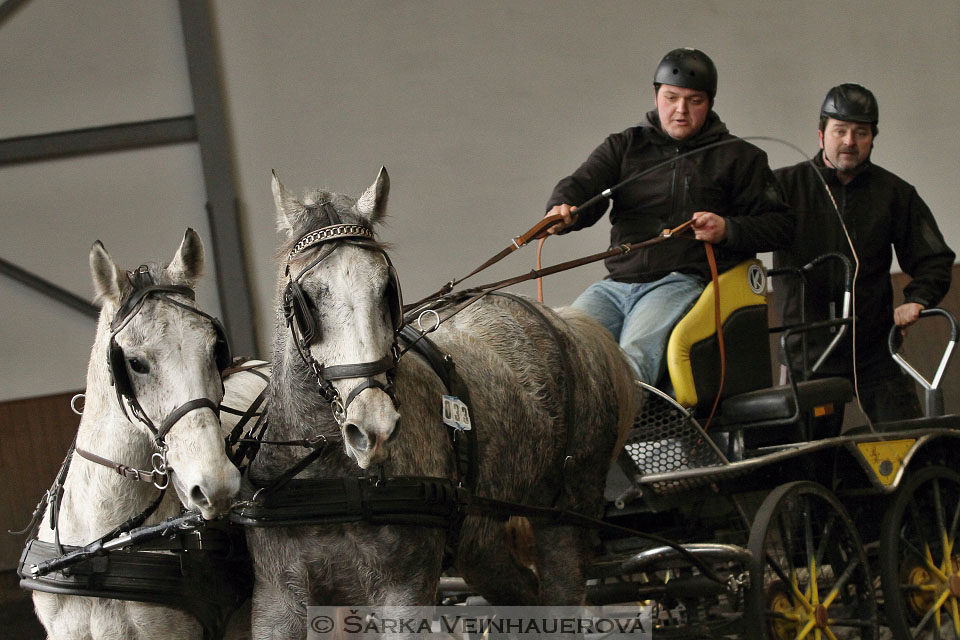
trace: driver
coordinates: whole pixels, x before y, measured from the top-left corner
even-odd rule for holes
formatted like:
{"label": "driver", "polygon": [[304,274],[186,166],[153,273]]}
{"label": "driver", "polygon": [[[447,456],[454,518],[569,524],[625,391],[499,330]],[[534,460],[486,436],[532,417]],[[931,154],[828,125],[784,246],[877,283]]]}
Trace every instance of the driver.
{"label": "driver", "polygon": [[[804,162],[775,171],[797,219],[794,245],[774,253],[774,267],[800,267],[828,251],[853,256],[832,204],[817,173],[825,179],[859,258],[859,272],[855,284],[856,372],[862,406],[872,421],[890,421],[921,416],[915,386],[890,357],[886,346],[888,334],[894,324],[904,329],[916,321],[921,310],[938,304],[949,288],[955,254],[946,244],[932,214],[913,186],[869,160],[878,131],[878,103],[872,92],[857,84],[841,84],[830,89],[821,107],[818,136],[820,151],[811,164]],[[806,287],[806,321],[827,320],[839,314],[835,306],[843,294],[843,274],[833,261],[813,272]],[[801,301],[798,280],[784,278],[777,282],[776,303],[784,324],[800,322]],[[852,342],[849,334],[825,362],[817,376],[845,376],[853,380]],[[901,269],[913,278],[903,291],[905,302],[894,309],[890,272],[893,246]],[[809,333],[809,363],[815,362],[833,336]],[[792,346],[789,357],[796,372],[800,367],[799,345]],[[842,423],[843,407],[837,407],[839,414],[831,428],[837,430],[820,436],[835,435]]]}
{"label": "driver", "polygon": [[[593,225],[606,213],[606,201],[582,210],[575,207],[606,189],[628,180],[612,197],[610,246],[643,241],[693,218],[696,239],[715,244],[719,271],[724,271],[759,252],[787,245],[792,237],[793,223],[763,151],[733,136],[713,109],[718,76],[713,61],[700,50],[685,48],[668,52],[654,73],[655,106],[638,125],[608,136],[576,171],[557,184],[547,204],[547,215],[561,214],[563,221],[550,228],[551,233],[574,231]],[[607,278],[588,287],[572,304],[603,323],[630,357],[639,380],[655,385],[664,370],[665,351],[670,331],[695,302],[711,276],[704,248],[687,235],[606,259]]]}

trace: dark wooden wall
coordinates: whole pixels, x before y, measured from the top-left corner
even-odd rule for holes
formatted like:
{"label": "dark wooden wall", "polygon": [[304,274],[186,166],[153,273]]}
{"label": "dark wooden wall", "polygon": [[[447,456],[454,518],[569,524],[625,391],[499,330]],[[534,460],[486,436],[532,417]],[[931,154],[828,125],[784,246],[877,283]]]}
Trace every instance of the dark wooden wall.
{"label": "dark wooden wall", "polygon": [[53,481],[79,425],[79,417],[69,408],[73,392],[0,403],[0,527],[0,570],[15,569],[26,539],[25,535],[16,536],[7,534],[7,530],[18,530],[26,526],[37,503]]}

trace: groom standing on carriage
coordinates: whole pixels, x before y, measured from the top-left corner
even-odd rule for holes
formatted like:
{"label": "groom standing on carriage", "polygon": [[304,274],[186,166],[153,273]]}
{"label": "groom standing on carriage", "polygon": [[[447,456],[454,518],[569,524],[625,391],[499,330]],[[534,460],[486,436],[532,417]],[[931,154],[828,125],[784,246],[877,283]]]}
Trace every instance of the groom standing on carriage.
{"label": "groom standing on carriage", "polygon": [[547,204],[547,215],[563,216],[549,231],[562,234],[594,225],[608,209],[606,200],[578,209],[578,205],[608,189],[617,192],[612,197],[610,247],[647,240],[693,219],[694,236],[680,237],[606,259],[607,278],[589,287],[572,303],[605,325],[631,359],[638,378],[654,386],[664,372],[664,355],[671,330],[696,301],[710,277],[706,253],[695,239],[715,245],[717,264],[721,272],[762,251],[769,251],[789,244],[794,225],[763,151],[731,134],[713,109],[718,76],[713,61],[700,50],[686,48],[670,51],[660,62],[654,74],[655,106],[638,125],[608,136],[574,173],[558,182]]}

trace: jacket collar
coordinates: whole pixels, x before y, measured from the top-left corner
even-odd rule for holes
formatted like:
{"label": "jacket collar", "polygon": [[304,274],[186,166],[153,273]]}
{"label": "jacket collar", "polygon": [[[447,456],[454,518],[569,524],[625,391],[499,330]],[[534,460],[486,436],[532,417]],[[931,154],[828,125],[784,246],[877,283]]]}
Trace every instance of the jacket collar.
{"label": "jacket collar", "polygon": [[695,148],[718,140],[729,132],[726,126],[712,109],[709,112],[702,128],[698,133],[684,140],[677,140],[671,137],[663,131],[660,123],[658,111],[654,109],[645,114],[644,118],[638,125],[651,133],[651,140],[656,144],[676,146],[680,148]]}
{"label": "jacket collar", "polygon": [[[842,184],[837,176],[837,171],[834,167],[827,166],[823,158],[823,151],[821,148],[813,159],[813,163],[825,178],[833,184],[840,185]],[[857,168],[853,178],[847,185],[848,186],[864,179],[863,176],[868,175],[872,172],[872,163],[869,158]]]}

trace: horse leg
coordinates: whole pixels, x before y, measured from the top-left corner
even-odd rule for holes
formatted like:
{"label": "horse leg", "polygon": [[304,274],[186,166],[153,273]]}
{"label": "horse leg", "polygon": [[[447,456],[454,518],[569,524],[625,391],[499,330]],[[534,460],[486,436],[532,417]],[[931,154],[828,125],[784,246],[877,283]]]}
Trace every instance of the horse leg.
{"label": "horse leg", "polygon": [[497,605],[532,606],[537,604],[538,582],[534,572],[518,563],[508,546],[503,523],[486,518],[468,517],[464,524],[458,551],[458,567],[464,580],[481,594],[490,604]]}
{"label": "horse leg", "polygon": [[580,527],[565,525],[549,525],[545,523],[534,523],[534,532],[538,573],[540,580],[540,603],[544,605],[580,605],[584,602],[586,590],[584,570],[588,550],[587,539],[588,532]]}

